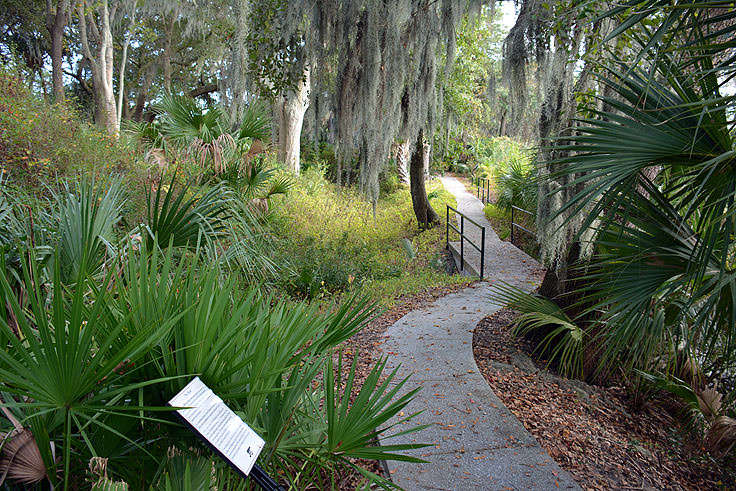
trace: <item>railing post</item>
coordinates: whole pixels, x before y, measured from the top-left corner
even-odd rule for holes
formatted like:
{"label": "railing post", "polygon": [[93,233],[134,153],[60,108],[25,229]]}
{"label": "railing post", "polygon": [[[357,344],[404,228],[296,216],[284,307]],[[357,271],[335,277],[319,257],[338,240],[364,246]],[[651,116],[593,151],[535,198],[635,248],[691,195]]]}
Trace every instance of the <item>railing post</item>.
{"label": "railing post", "polygon": [[449,248],[449,218],[450,210],[449,205],[446,205],[446,250],[450,249]]}
{"label": "railing post", "polygon": [[462,272],[464,269],[464,215],[460,214],[461,219],[460,238],[460,245],[461,249],[460,254],[461,257],[460,268]]}
{"label": "railing post", "polygon": [[513,245],[514,243],[513,237],[514,227],[514,207],[512,204],[511,209],[511,215],[510,234],[510,240]]}
{"label": "railing post", "polygon": [[480,270],[480,279],[482,280],[484,276],[484,266],[485,244],[485,227],[481,227],[481,247]]}

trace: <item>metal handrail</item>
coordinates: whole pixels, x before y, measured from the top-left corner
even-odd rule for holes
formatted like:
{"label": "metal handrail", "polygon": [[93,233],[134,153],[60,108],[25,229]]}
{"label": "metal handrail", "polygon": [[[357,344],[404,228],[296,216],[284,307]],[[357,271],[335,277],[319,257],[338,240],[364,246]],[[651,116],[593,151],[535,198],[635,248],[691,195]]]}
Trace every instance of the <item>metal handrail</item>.
{"label": "metal handrail", "polygon": [[477,198],[484,204],[490,203],[490,196],[491,180],[486,178],[476,177]]}
{"label": "metal handrail", "polygon": [[525,213],[531,216],[535,216],[534,213],[516,206],[512,205],[511,210],[510,238],[510,242],[514,245],[514,227],[518,228],[530,234],[531,235],[535,235],[535,232],[529,230],[521,225],[514,222],[514,210]]}
{"label": "metal handrail", "polygon": [[[464,242],[466,241],[480,253],[480,278],[482,281],[484,274],[484,262],[485,242],[486,232],[484,227],[449,205],[446,205],[446,249],[449,249],[449,232],[450,228],[460,234],[460,270],[464,271]],[[466,220],[481,229],[481,243],[480,247],[465,235],[464,224]],[[460,216],[460,229],[459,229],[450,223],[450,209]]]}

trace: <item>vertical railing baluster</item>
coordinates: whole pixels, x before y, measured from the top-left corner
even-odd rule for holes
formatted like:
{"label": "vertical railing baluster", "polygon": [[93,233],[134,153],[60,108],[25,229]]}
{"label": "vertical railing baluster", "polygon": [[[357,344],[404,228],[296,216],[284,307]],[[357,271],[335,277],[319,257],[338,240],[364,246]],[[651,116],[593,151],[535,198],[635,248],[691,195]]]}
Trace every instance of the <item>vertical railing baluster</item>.
{"label": "vertical railing baluster", "polygon": [[513,245],[514,243],[514,233],[513,235],[514,229],[514,208],[512,204],[511,211],[511,215],[510,234],[510,240]]}
{"label": "vertical railing baluster", "polygon": [[464,269],[464,217],[461,213],[460,216],[461,220],[460,235],[460,245],[461,249],[460,254],[461,257],[460,268],[462,272]]}
{"label": "vertical railing baluster", "polygon": [[449,250],[449,218],[450,210],[449,205],[447,205],[446,214],[446,250]]}
{"label": "vertical railing baluster", "polygon": [[480,279],[482,280],[484,276],[484,265],[485,243],[485,227],[481,227],[481,247],[480,270]]}

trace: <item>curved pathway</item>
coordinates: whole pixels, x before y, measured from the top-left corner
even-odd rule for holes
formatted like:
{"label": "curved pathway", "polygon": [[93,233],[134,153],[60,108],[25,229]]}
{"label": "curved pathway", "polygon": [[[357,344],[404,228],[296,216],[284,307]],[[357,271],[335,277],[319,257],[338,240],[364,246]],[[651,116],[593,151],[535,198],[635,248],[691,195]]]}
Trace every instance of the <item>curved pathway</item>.
{"label": "curved pathway", "polygon": [[411,375],[407,387],[421,386],[421,390],[405,410],[405,414],[423,411],[410,422],[391,429],[386,434],[393,434],[418,424],[430,425],[426,430],[385,440],[386,445],[402,443],[427,443],[432,445],[409,453],[429,462],[418,464],[389,461],[388,468],[393,482],[407,490],[459,490],[580,489],[570,476],[556,464],[495,395],[477,368],[472,351],[472,339],[475,326],[481,319],[502,308],[487,297],[493,281],[502,280],[530,290],[535,287],[539,278],[540,264],[510,244],[499,240],[484,217],[482,204],[454,178],[442,178],[444,186],[457,197],[459,210],[486,227],[486,280],[462,291],[440,298],[431,307],[410,312],[389,328],[381,350],[389,356],[389,368],[398,367],[398,379]]}

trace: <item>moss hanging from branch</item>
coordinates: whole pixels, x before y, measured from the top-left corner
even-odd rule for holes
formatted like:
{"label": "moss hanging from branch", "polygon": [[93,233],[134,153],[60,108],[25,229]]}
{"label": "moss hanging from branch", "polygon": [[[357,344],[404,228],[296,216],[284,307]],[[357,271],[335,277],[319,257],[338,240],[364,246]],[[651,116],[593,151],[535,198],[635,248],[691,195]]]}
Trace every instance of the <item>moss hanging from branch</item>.
{"label": "moss hanging from branch", "polygon": [[[441,48],[445,50],[446,68],[452,65],[455,49],[455,32],[466,13],[477,13],[485,2],[477,0],[361,0],[348,2],[303,0],[291,2],[276,0],[240,0],[241,23],[239,36],[241,58],[256,59],[265,66],[275,62],[285,75],[284,84],[295,83],[295,74],[301,74],[305,63],[313,62],[313,92],[330,95],[326,100],[320,99],[321,110],[334,112],[337,122],[336,129],[340,158],[345,161],[357,151],[360,157],[360,188],[375,203],[378,197],[378,179],[381,168],[387,160],[394,140],[415,141],[421,128],[434,128],[437,100],[436,79]],[[255,6],[268,9],[269,23],[262,23],[253,12]],[[231,74],[242,79],[264,77],[257,71],[250,70]],[[253,41],[260,50],[253,58]],[[287,51],[287,46],[297,46],[293,51]],[[248,83],[233,84],[244,88]],[[247,12],[248,19],[241,18]]]}

